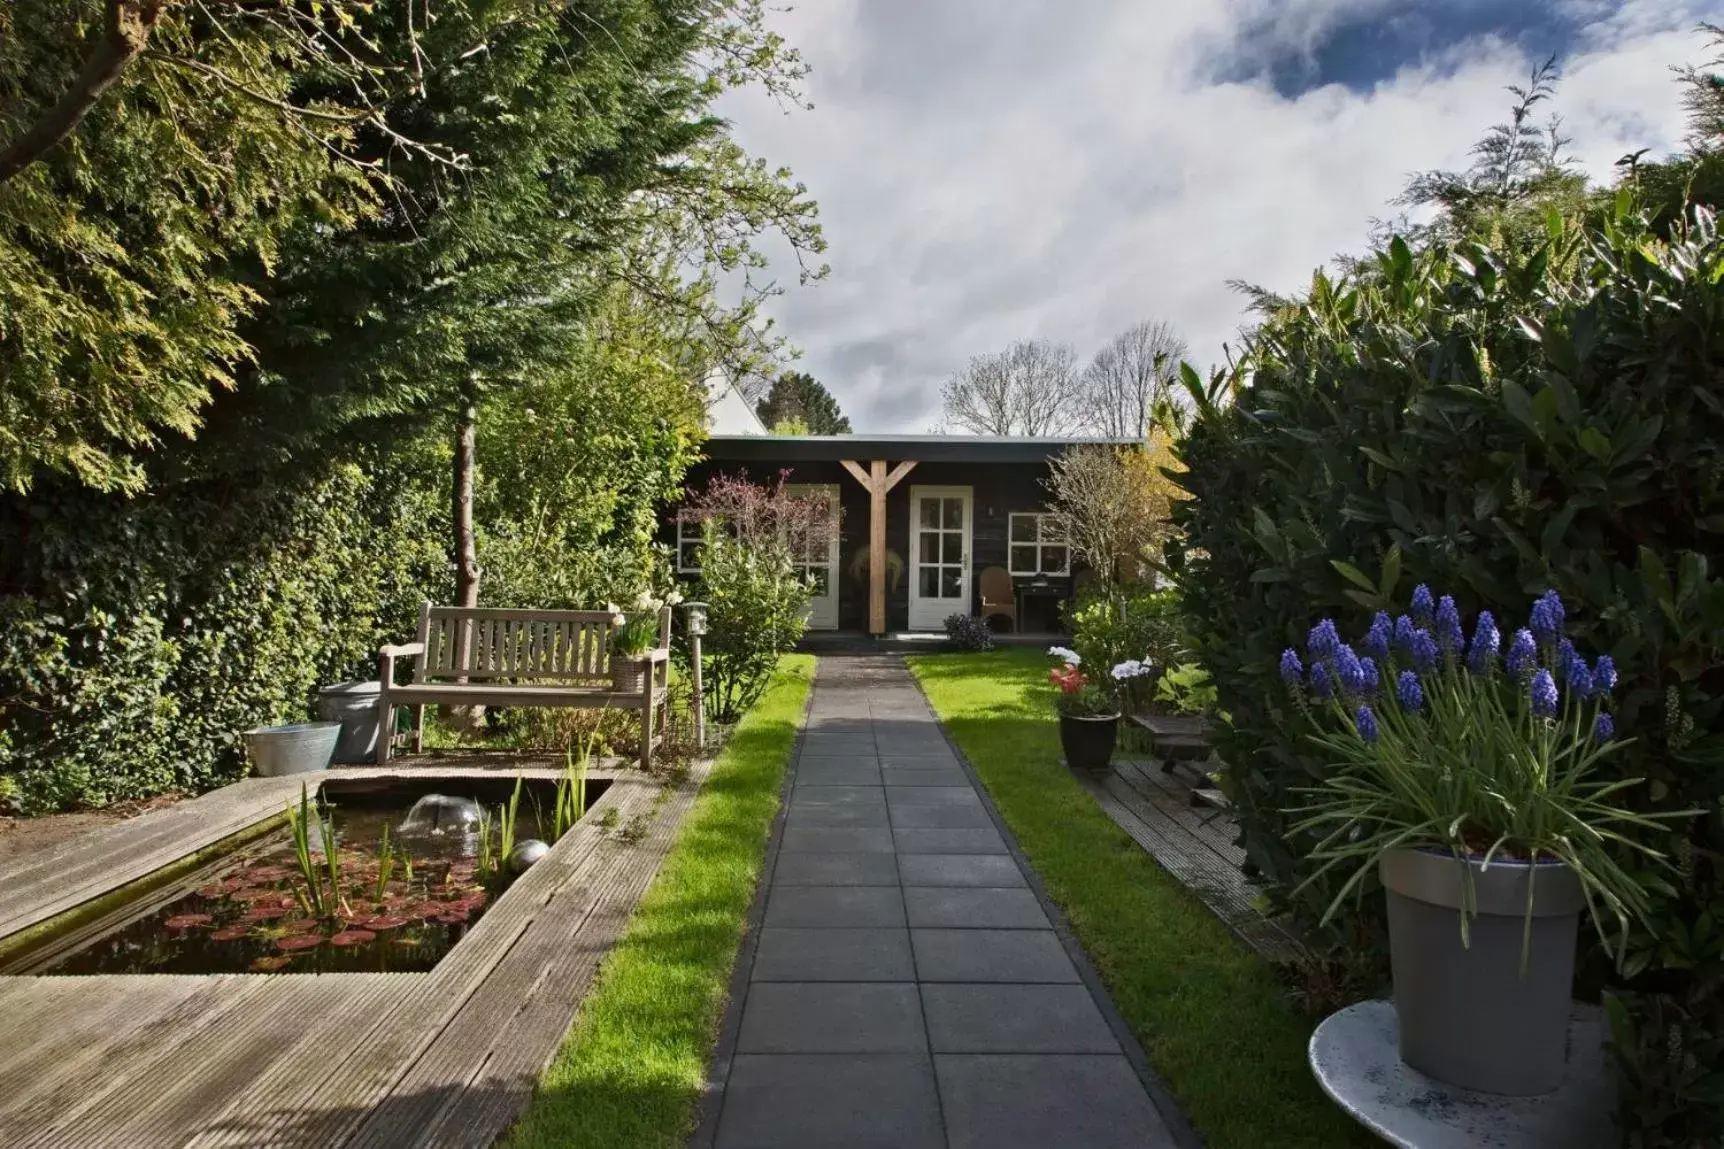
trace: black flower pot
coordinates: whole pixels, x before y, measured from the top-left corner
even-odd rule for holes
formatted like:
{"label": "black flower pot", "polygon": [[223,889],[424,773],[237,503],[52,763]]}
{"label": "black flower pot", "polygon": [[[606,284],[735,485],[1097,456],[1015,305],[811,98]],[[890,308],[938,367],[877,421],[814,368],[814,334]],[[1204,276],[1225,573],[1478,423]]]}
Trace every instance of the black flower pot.
{"label": "black flower pot", "polygon": [[1117,738],[1119,715],[1084,717],[1064,715],[1059,716],[1060,741],[1067,763],[1073,769],[1103,771],[1107,769]]}

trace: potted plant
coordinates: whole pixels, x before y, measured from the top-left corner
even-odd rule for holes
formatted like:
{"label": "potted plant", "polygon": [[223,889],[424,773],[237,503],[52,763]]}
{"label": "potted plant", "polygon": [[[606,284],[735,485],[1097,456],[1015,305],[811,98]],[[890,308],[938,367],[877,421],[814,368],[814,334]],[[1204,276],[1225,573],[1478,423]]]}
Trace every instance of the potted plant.
{"label": "potted plant", "polygon": [[613,605],[607,606],[612,614],[612,624],[608,642],[613,693],[640,694],[645,690],[652,663],[645,656],[652,650],[658,639],[661,605],[644,595],[635,611],[625,613]]}
{"label": "potted plant", "polygon": [[1129,680],[1151,672],[1148,661],[1129,660],[1115,666],[1110,673],[1111,687],[1105,688],[1089,679],[1081,669],[1082,658],[1077,652],[1061,647],[1051,647],[1048,654],[1061,660],[1061,664],[1050,671],[1048,680],[1060,690],[1056,702],[1061,743],[1067,763],[1074,769],[1100,771],[1107,769],[1117,738],[1120,707],[1119,693]]}
{"label": "potted plant", "polygon": [[1317,867],[1300,889],[1339,867],[1348,873],[1323,916],[1326,922],[1373,872],[1386,890],[1394,994],[1401,1057],[1409,1066],[1452,1085],[1503,1095],[1533,1095],[1554,1090],[1563,1078],[1579,916],[1588,909],[1602,937],[1613,928],[1624,943],[1630,922],[1647,917],[1646,877],[1624,866],[1627,858],[1661,864],[1663,856],[1633,836],[1683,814],[1643,815],[1620,806],[1621,792],[1638,781],[1597,778],[1598,764],[1619,746],[1607,706],[1617,675],[1609,655],[1588,663],[1564,634],[1564,608],[1554,591],[1541,597],[1501,658],[1502,637],[1490,612],[1480,612],[1468,641],[1454,599],[1417,587],[1409,615],[1377,614],[1358,649],[1341,641],[1333,621],[1324,618],[1310,632],[1305,661],[1291,647],[1281,655],[1280,674],[1320,731],[1311,737],[1329,754],[1334,770],[1307,791],[1292,832],[1310,835]]}

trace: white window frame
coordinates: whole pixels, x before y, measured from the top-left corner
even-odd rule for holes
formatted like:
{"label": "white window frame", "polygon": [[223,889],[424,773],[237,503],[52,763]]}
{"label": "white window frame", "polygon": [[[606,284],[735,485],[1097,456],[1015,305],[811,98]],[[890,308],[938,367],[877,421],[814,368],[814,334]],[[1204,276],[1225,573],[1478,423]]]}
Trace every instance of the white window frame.
{"label": "white window frame", "polygon": [[[1062,520],[1058,513],[1043,511],[1026,511],[1008,513],[1007,552],[1007,569],[1013,577],[1070,577],[1072,570],[1072,550],[1069,538],[1069,530],[1063,531],[1060,539],[1045,539],[1046,523],[1050,520]],[[1036,570],[1019,569],[1014,560],[1015,549],[1032,547],[1036,556]],[[1026,517],[1037,522],[1034,541],[1021,541],[1016,538],[1015,522]],[[1057,571],[1048,570],[1043,551],[1055,547],[1063,549],[1066,554],[1064,569]]]}
{"label": "white window frame", "polygon": [[[684,548],[688,543],[697,545],[703,540],[704,520],[696,520],[679,514],[676,520],[676,542],[677,572],[683,574],[700,574],[702,569],[698,561],[684,564]],[[691,553],[698,555],[698,548]]]}

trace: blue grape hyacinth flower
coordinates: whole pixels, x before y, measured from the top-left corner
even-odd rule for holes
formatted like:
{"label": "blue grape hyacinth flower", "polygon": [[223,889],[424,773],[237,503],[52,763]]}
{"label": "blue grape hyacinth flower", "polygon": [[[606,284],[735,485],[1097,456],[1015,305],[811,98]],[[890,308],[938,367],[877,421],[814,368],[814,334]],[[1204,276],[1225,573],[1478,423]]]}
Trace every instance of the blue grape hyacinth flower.
{"label": "blue grape hyacinth flower", "polygon": [[1290,686],[1298,686],[1303,683],[1304,673],[1304,667],[1295,650],[1290,647],[1283,651],[1280,660],[1280,675],[1284,682]]}
{"label": "blue grape hyacinth flower", "polygon": [[1387,660],[1390,652],[1390,645],[1393,634],[1393,622],[1386,611],[1378,611],[1374,617],[1370,627],[1361,644],[1367,655],[1380,661]]}
{"label": "blue grape hyacinth flower", "polygon": [[1536,717],[1553,718],[1557,711],[1559,700],[1558,689],[1553,675],[1546,669],[1539,669],[1533,674],[1530,685],[1530,694],[1533,712]]}
{"label": "blue grape hyacinth flower", "polygon": [[1349,645],[1342,645],[1337,652],[1335,663],[1338,677],[1342,688],[1345,693],[1352,695],[1362,694],[1366,688],[1366,676],[1361,661],[1354,650]]}
{"label": "blue grape hyacinth flower", "polygon": [[1334,658],[1341,644],[1338,632],[1333,620],[1325,618],[1310,630],[1308,637],[1308,653],[1313,663]]}
{"label": "blue grape hyacinth flower", "polygon": [[1435,619],[1435,638],[1445,654],[1456,654],[1464,648],[1465,640],[1460,615],[1453,596],[1444,595],[1438,601]]}
{"label": "blue grape hyacinth flower", "polygon": [[1608,712],[1600,712],[1595,720],[1593,732],[1594,739],[1601,742],[1611,740],[1615,734],[1614,720]]}
{"label": "blue grape hyacinth flower", "polygon": [[1534,604],[1530,613],[1529,624],[1534,636],[1543,644],[1554,644],[1561,638],[1565,617],[1565,611],[1559,595],[1553,590],[1547,590]]}
{"label": "blue grape hyacinth flower", "polygon": [[1410,651],[1416,629],[1415,623],[1410,616],[1403,614],[1395,619],[1393,636],[1395,645],[1403,650]]}
{"label": "blue grape hyacinth flower", "polygon": [[1369,705],[1360,705],[1355,714],[1355,726],[1360,736],[1367,742],[1376,742],[1379,737],[1379,730],[1375,716]]}
{"label": "blue grape hyacinth flower", "polygon": [[1428,585],[1421,583],[1416,586],[1413,592],[1411,602],[1411,610],[1414,620],[1421,625],[1428,625],[1432,618],[1434,607],[1433,595]]}
{"label": "blue grape hyacinth flower", "polygon": [[1422,687],[1416,673],[1410,670],[1405,670],[1400,673],[1397,684],[1397,698],[1404,711],[1416,712],[1422,709],[1424,702]]}
{"label": "blue grape hyacinth flower", "polygon": [[1422,672],[1429,671],[1435,667],[1440,657],[1440,650],[1437,642],[1428,630],[1420,629],[1414,632],[1411,648],[1411,655],[1415,668]]}
{"label": "blue grape hyacinth flower", "polygon": [[1376,693],[1380,686],[1380,676],[1377,663],[1374,658],[1367,656],[1360,659],[1360,665],[1364,679],[1364,693],[1370,695]]}
{"label": "blue grape hyacinth flower", "polygon": [[1613,691],[1617,682],[1617,671],[1613,659],[1608,655],[1601,655],[1597,660],[1593,669],[1593,676],[1595,687],[1600,694],[1608,695]]}
{"label": "blue grape hyacinth flower", "polygon": [[1475,674],[1486,675],[1493,671],[1500,648],[1501,637],[1492,613],[1482,610],[1478,617],[1467,657],[1468,669]]}
{"label": "blue grape hyacinth flower", "polygon": [[1528,629],[1523,627],[1516,631],[1505,661],[1505,667],[1510,674],[1519,677],[1530,674],[1536,663],[1537,648],[1533,633]]}
{"label": "blue grape hyacinth flower", "polygon": [[1590,699],[1595,691],[1594,675],[1583,659],[1576,653],[1570,660],[1565,669],[1564,679],[1576,698],[1582,700]]}
{"label": "blue grape hyacinth flower", "polygon": [[1317,663],[1312,666],[1310,673],[1310,688],[1316,698],[1326,701],[1334,697],[1334,684],[1327,667],[1322,663]]}

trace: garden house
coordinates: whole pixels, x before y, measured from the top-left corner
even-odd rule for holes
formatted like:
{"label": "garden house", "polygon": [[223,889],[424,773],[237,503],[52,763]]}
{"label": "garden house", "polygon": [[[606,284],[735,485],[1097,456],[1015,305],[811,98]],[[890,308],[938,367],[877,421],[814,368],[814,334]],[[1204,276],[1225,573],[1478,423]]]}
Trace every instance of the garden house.
{"label": "garden house", "polygon": [[[931,435],[764,436],[719,434],[707,440],[704,459],[688,474],[687,489],[698,490],[716,473],[769,482],[781,475],[800,493],[827,492],[838,521],[829,543],[806,556],[807,571],[817,588],[810,615],[810,629],[881,635],[904,631],[937,631],[953,613],[987,617],[996,629],[1017,634],[1055,633],[1062,629],[1059,610],[1085,574],[1074,562],[1061,521],[1049,511],[1049,461],[1077,443],[1135,444],[1129,440]],[[698,573],[701,524],[672,511],[665,527],[667,542],[675,542],[677,569],[688,577]]]}

